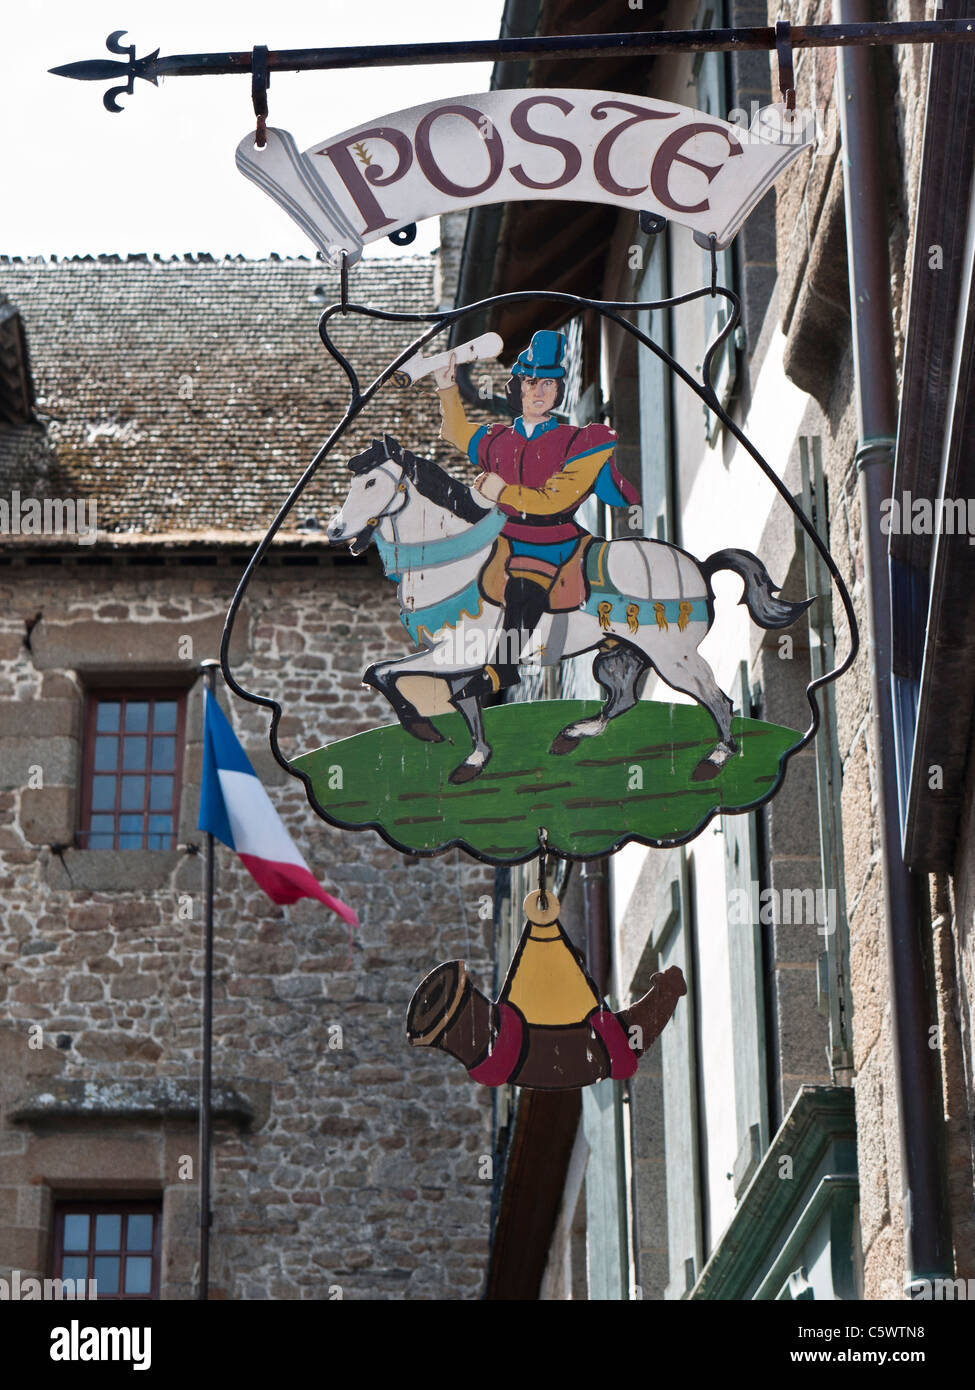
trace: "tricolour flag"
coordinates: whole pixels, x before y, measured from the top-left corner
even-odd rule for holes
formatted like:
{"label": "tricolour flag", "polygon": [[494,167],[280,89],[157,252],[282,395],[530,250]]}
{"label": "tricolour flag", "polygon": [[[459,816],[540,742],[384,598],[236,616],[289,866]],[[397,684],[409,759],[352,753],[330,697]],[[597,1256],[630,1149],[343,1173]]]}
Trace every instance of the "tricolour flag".
{"label": "tricolour flag", "polygon": [[204,755],[198,828],[210,833],[236,853],[259,885],[276,904],[289,904],[305,896],[322,901],[351,926],[360,926],[354,910],[321,888],[286,829],[216,699],[206,689],[204,708]]}

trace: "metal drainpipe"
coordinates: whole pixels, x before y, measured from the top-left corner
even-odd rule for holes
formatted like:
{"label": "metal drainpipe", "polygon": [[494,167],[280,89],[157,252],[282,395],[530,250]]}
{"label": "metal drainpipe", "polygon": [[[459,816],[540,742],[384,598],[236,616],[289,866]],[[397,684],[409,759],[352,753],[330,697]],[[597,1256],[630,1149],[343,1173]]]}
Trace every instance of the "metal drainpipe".
{"label": "metal drainpipe", "polygon": [[[953,1269],[949,1211],[941,1152],[942,1090],[938,1053],[929,1047],[930,1010],[925,978],[930,952],[921,883],[902,859],[891,689],[891,602],[887,542],[880,530],[880,503],[892,493],[897,408],[890,298],[890,277],[882,158],[872,52],[866,46],[840,48],[837,60],[837,98],[841,131],[858,434],[856,453],[872,667],[872,732],[880,786],[879,817],[903,1193],[906,1281],[951,1277]],[[873,18],[867,0],[839,0],[836,23],[855,23]]]}

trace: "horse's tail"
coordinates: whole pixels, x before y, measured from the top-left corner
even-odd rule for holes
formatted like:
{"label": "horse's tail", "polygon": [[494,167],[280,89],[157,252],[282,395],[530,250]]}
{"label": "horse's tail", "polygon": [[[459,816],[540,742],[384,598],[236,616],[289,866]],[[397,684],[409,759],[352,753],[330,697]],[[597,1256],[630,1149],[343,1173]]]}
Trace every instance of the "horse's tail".
{"label": "horse's tail", "polygon": [[773,583],[762,562],[753,553],[740,549],[724,549],[713,554],[700,566],[710,588],[710,577],[719,570],[731,570],[743,579],[745,586],[740,603],[746,605],[753,620],[764,629],[775,629],[787,627],[797,620],[813,601],[815,597],[796,602],[788,602],[774,597],[781,587]]}

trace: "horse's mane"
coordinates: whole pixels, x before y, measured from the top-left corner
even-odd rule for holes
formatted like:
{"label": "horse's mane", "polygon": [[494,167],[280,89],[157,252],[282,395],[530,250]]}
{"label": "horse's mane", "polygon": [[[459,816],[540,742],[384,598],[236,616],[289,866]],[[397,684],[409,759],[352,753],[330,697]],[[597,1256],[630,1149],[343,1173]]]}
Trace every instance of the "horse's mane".
{"label": "horse's mane", "polygon": [[368,471],[388,458],[400,464],[421,495],[469,524],[481,521],[487,514],[487,510],[476,503],[471,496],[469,487],[452,476],[432,460],[414,454],[387,434],[382,441],[376,439],[369,450],[349,462],[350,469],[355,473]]}
{"label": "horse's mane", "polygon": [[487,509],[479,506],[472,498],[469,487],[449,474],[435,462],[425,457],[411,455],[408,450],[404,450],[404,463],[411,458],[414,467],[407,469],[418,491],[426,498],[464,521],[473,524],[483,519],[487,514]]}

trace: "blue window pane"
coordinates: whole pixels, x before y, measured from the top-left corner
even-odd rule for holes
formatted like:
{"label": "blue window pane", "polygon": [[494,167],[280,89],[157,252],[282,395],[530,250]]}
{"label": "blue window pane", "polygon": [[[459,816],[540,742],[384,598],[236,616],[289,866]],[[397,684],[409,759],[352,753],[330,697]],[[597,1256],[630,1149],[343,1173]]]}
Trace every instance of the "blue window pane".
{"label": "blue window pane", "polygon": [[119,848],[123,850],[136,850],[143,848],[143,819],[141,815],[121,815],[119,823]]}
{"label": "blue window pane", "polygon": [[96,721],[96,728],[98,732],[118,731],[121,705],[116,701],[100,701],[97,706]]}
{"label": "blue window pane", "polygon": [[117,1214],[97,1214],[95,1224],[95,1250],[119,1250],[121,1246],[121,1216]]}
{"label": "blue window pane", "polygon": [[145,786],[145,779],[141,776],[122,776],[121,810],[141,810],[144,804]]}
{"label": "blue window pane", "polygon": [[167,737],[161,738],[157,737],[153,739],[152,760],[152,770],[156,772],[166,772],[174,770],[175,754],[175,739]]}
{"label": "blue window pane", "polygon": [[148,721],[149,705],[148,701],[131,701],[126,704],[125,715],[125,732],[130,733],[145,733],[148,728]]}
{"label": "blue window pane", "polygon": [[101,776],[95,775],[92,782],[92,810],[112,810],[115,804],[116,780],[114,776]]}
{"label": "blue window pane", "polygon": [[150,1212],[145,1214],[130,1214],[128,1220],[126,1242],[126,1248],[130,1251],[138,1251],[151,1250],[152,1246],[153,1217]]}
{"label": "blue window pane", "polygon": [[154,733],[175,733],[177,722],[177,715],[178,705],[176,701],[157,701],[154,707],[153,720]]}
{"label": "blue window pane", "polygon": [[99,1295],[119,1293],[119,1274],[120,1258],[116,1256],[99,1256],[94,1259],[94,1278],[97,1282]]}
{"label": "blue window pane", "polygon": [[130,1257],[126,1260],[125,1283],[125,1294],[148,1294],[151,1289],[151,1272],[152,1262],[150,1257]]}
{"label": "blue window pane", "polygon": [[114,848],[115,820],[114,815],[98,814],[93,814],[91,818],[90,832],[84,847],[91,849],[110,849]]}
{"label": "blue window pane", "polygon": [[167,815],[150,815],[149,820],[149,832],[147,838],[147,848],[151,850],[168,850],[172,848],[172,817]]}
{"label": "blue window pane", "polygon": [[150,780],[150,810],[157,811],[168,810],[172,807],[173,785],[173,778],[169,776],[153,776]]}
{"label": "blue window pane", "polygon": [[82,1280],[87,1280],[87,1273],[88,1263],[87,1256],[71,1256],[65,1255],[62,1260],[62,1267],[60,1275],[61,1279]]}
{"label": "blue window pane", "polygon": [[64,1247],[65,1251],[87,1250],[89,1235],[89,1216],[85,1214],[66,1214],[64,1220]]}
{"label": "blue window pane", "polygon": [[95,751],[94,768],[99,771],[113,771],[117,768],[118,746],[118,739],[113,736],[102,736],[95,739]]}
{"label": "blue window pane", "polygon": [[146,764],[146,739],[140,736],[125,737],[123,741],[123,771],[144,771]]}

